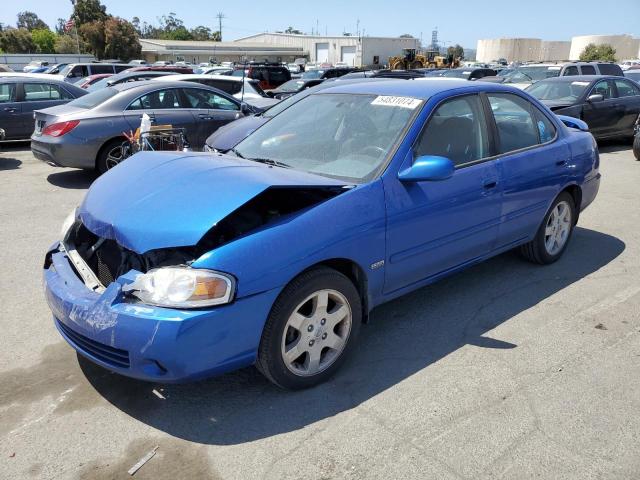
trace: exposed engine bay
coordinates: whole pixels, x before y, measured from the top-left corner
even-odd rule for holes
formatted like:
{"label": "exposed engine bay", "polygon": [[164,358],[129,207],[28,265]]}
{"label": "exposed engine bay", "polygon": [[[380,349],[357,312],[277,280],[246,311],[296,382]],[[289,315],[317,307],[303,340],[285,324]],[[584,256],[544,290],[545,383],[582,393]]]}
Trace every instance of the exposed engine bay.
{"label": "exposed engine bay", "polygon": [[167,266],[188,265],[205,253],[250,233],[317,205],[346,191],[351,187],[335,186],[321,186],[319,187],[270,187],[234,211],[215,225],[193,246],[180,246],[153,250],[140,254],[123,247],[114,240],[98,237],[90,231],[78,220],[71,228],[65,241],[67,250],[78,254],[102,285],[106,287],[120,276],[134,269],[143,273],[153,269]]}

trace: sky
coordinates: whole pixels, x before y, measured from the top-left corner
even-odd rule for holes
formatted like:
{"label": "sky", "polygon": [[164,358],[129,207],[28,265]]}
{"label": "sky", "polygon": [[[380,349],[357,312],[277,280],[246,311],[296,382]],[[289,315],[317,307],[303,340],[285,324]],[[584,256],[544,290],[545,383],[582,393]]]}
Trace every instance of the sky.
{"label": "sky", "polygon": [[[569,40],[573,36],[579,35],[628,33],[640,38],[640,0],[530,0],[526,2],[519,0],[351,0],[289,1],[253,2],[249,0],[217,1],[211,0],[133,0],[102,0],[108,13],[128,19],[137,16],[144,21],[157,24],[157,17],[173,11],[190,28],[202,24],[217,31],[216,13],[223,12],[223,40],[232,40],[266,31],[283,30],[290,26],[309,33],[318,26],[320,33],[340,35],[345,31],[355,33],[358,27],[368,36],[396,36],[407,33],[422,39],[425,45],[430,43],[431,33],[437,26],[441,46],[459,43],[466,48],[475,48],[477,39],[507,37],[530,37],[548,40]],[[17,12],[27,10],[35,12],[53,29],[58,18],[68,18],[72,9],[70,0],[4,0],[0,12],[0,23],[15,25]]]}

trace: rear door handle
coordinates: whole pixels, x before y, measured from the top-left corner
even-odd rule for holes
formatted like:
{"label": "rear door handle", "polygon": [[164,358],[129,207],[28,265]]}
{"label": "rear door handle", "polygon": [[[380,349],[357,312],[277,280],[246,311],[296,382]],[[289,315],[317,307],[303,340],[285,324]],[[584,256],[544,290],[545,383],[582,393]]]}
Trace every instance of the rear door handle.
{"label": "rear door handle", "polygon": [[560,161],[556,161],[556,165],[559,166],[566,166],[568,162],[567,160],[558,160]]}
{"label": "rear door handle", "polygon": [[205,120],[212,120],[212,116],[207,114],[198,114],[199,118]]}
{"label": "rear door handle", "polygon": [[489,181],[488,181],[483,185],[484,189],[489,190],[495,188],[497,185],[497,181],[493,180]]}
{"label": "rear door handle", "polygon": [[3,109],[5,110],[4,111],[11,113],[17,112],[15,111],[18,109],[11,107],[7,107]]}

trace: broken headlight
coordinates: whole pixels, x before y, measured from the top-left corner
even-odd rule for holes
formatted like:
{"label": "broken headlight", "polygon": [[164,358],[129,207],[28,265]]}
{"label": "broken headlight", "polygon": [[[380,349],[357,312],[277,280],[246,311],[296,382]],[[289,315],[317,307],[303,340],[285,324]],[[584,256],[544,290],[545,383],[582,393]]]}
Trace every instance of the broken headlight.
{"label": "broken headlight", "polygon": [[134,282],[123,287],[123,291],[128,292],[143,302],[151,305],[175,308],[195,308],[226,304],[232,300],[235,288],[235,280],[230,276],[222,273],[209,270],[197,269],[186,267],[162,267],[137,276]]}

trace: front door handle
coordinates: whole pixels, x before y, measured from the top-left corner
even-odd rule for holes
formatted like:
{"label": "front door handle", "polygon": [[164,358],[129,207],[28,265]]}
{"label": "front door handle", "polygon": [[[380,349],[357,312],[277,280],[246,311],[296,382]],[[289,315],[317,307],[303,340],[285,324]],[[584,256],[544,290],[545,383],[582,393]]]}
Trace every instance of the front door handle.
{"label": "front door handle", "polygon": [[497,181],[495,180],[490,180],[483,184],[484,189],[489,190],[495,188],[497,185]]}
{"label": "front door handle", "polygon": [[16,111],[17,109],[13,107],[8,107],[4,108],[4,111],[11,113],[17,112]]}
{"label": "front door handle", "polygon": [[556,165],[559,166],[566,166],[568,162],[567,160],[558,160],[560,161],[556,161]]}
{"label": "front door handle", "polygon": [[199,118],[205,120],[212,120],[212,116],[207,114],[198,114]]}

